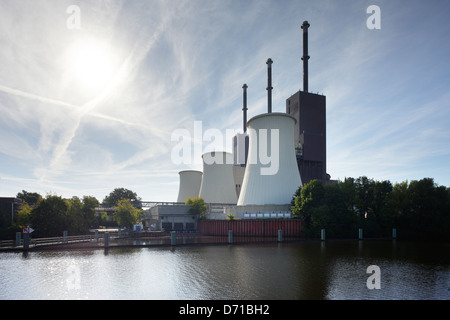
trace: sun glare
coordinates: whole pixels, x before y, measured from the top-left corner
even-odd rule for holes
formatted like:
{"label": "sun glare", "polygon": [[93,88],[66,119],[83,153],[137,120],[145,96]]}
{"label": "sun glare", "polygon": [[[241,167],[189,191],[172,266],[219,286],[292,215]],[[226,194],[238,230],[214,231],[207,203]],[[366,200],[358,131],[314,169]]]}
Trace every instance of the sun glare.
{"label": "sun glare", "polygon": [[74,44],[69,48],[67,56],[67,62],[69,73],[69,77],[74,80],[80,85],[89,89],[98,90],[106,86],[112,79],[116,71],[116,67],[111,48],[107,45],[96,41],[88,40],[90,41],[80,41]]}

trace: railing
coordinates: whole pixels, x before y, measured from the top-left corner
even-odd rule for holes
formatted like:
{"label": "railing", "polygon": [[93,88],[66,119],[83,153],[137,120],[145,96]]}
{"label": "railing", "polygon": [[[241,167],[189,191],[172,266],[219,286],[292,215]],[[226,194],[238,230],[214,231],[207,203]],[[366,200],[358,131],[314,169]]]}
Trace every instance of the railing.
{"label": "railing", "polygon": [[[41,246],[62,245],[78,243],[87,242],[91,242],[95,241],[102,242],[104,241],[104,235],[99,233],[97,237],[93,234],[88,235],[68,236],[57,237],[39,238],[31,238],[29,241],[29,247],[33,248]],[[16,240],[0,240],[0,248],[9,248],[20,247],[24,245],[24,240],[23,237],[20,241],[16,242]],[[119,238],[119,234],[117,232],[109,233],[109,239],[115,239]],[[126,234],[121,235],[126,237]]]}
{"label": "railing", "polygon": [[88,242],[94,240],[94,235],[81,235],[79,236],[55,237],[47,238],[42,238],[30,239],[30,245],[39,246],[44,245],[65,244],[77,242]]}
{"label": "railing", "polygon": [[13,240],[0,240],[0,248],[3,247],[11,247],[15,245],[15,241]]}

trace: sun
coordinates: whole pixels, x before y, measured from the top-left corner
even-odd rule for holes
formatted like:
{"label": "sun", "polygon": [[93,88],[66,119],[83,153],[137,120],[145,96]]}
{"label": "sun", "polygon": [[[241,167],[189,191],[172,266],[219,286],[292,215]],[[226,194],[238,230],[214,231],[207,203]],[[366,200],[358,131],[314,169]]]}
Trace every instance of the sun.
{"label": "sun", "polygon": [[67,75],[79,85],[92,90],[98,90],[104,88],[113,78],[117,71],[117,67],[112,48],[107,44],[103,42],[85,39],[85,40],[75,42],[69,48],[66,55]]}

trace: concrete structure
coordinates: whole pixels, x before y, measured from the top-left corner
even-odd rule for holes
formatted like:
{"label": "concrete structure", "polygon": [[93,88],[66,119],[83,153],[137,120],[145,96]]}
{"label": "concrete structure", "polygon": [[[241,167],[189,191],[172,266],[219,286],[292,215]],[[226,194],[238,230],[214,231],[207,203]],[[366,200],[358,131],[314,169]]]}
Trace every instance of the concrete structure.
{"label": "concrete structure", "polygon": [[293,117],[283,113],[267,113],[255,117],[248,121],[249,135],[249,151],[243,183],[238,202],[238,206],[257,205],[289,204],[294,193],[302,183],[298,169],[296,160],[294,144],[294,128],[296,121]]}
{"label": "concrete structure", "polygon": [[237,204],[237,198],[234,178],[233,173],[233,156],[231,153],[221,152],[211,152],[203,154],[203,177],[199,195],[206,203]]}
{"label": "concrete structure", "polygon": [[233,174],[235,186],[235,189],[237,198],[239,198],[240,192],[242,188],[243,179],[245,174],[245,171],[246,167],[242,165],[233,165]]}
{"label": "concrete structure", "polygon": [[243,179],[245,171],[247,160],[249,144],[249,137],[247,133],[238,133],[233,138],[233,154],[234,158],[233,173],[237,198],[239,197],[240,191],[242,187]]}
{"label": "concrete structure", "polygon": [[177,199],[177,202],[181,203],[185,203],[188,198],[193,198],[199,196],[202,179],[203,174],[201,171],[189,170],[179,171],[180,180],[179,191]]}
{"label": "concrete structure", "polygon": [[143,222],[144,226],[152,229],[153,231],[152,225],[156,225],[156,230],[173,231],[193,231],[197,230],[197,216],[188,213],[189,207],[185,205],[177,203],[167,203],[152,207],[149,211],[149,214],[144,217]]}

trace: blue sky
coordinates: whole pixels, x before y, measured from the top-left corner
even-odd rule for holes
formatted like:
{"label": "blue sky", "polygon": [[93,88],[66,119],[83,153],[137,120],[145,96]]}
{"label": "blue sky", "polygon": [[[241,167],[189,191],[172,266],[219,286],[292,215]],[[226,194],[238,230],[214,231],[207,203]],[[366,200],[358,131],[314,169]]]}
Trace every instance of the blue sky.
{"label": "blue sky", "polygon": [[[267,59],[273,59],[273,112],[285,112],[285,100],[302,87],[302,22],[307,19],[311,25],[309,33],[310,72],[309,90],[327,96],[327,171],[335,180],[365,175],[376,180],[389,180],[394,183],[431,177],[440,185],[450,186],[450,21],[450,4],[446,1],[337,1],[241,0],[85,1],[1,0],[0,9],[0,196],[14,196],[22,190],[66,197],[92,195],[101,200],[115,188],[122,187],[135,191],[144,201],[175,201],[178,193],[178,171],[186,169],[202,169],[199,163],[176,165],[170,157],[176,143],[170,139],[176,129],[185,129],[193,133],[194,121],[202,121],[202,129],[239,130],[242,126],[242,84],[248,83],[248,119],[266,111]],[[371,4],[381,8],[381,30],[368,30],[366,23],[370,15],[366,11]],[[74,4],[79,10],[80,16],[67,9]]]}

